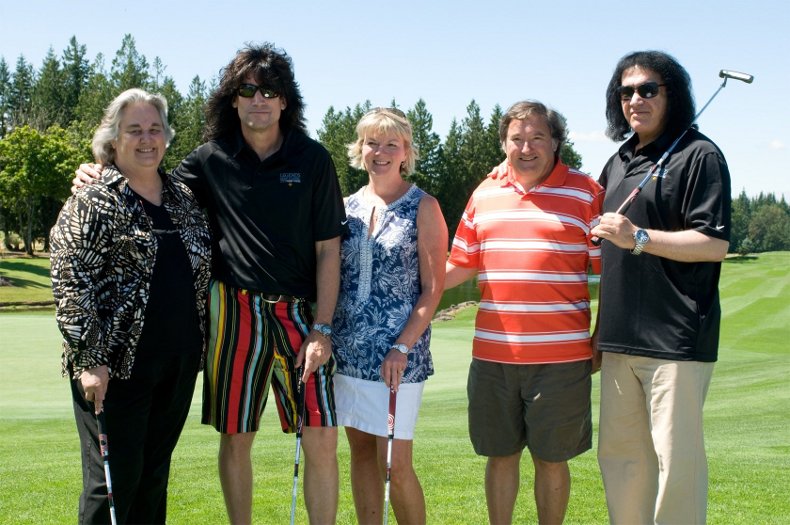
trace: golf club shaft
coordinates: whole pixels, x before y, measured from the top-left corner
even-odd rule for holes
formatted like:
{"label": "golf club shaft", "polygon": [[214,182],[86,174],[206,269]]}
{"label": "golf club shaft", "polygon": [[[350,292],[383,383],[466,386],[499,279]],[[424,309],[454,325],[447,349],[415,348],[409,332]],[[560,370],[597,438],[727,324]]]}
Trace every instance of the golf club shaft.
{"label": "golf club shaft", "polygon": [[109,463],[109,453],[107,436],[106,431],[106,423],[104,411],[103,411],[96,415],[98,429],[100,449],[103,460],[106,485],[107,490],[111,524],[113,525],[117,525],[116,513],[115,512],[112,488],[112,484]]}
{"label": "golf club shaft", "polygon": [[392,455],[392,450],[394,437],[395,415],[396,409],[397,393],[392,389],[390,389],[388,415],[388,439],[386,465],[385,492],[383,523],[387,525],[388,521],[390,494]]}
{"label": "golf club shaft", "polygon": [[301,367],[298,371],[299,383],[297,405],[297,413],[296,446],[294,468],[294,473],[292,491],[292,497],[290,519],[290,524],[294,525],[295,521],[296,505],[298,494],[298,479],[300,459],[301,442],[303,426],[305,398],[305,384],[301,381],[302,373]]}

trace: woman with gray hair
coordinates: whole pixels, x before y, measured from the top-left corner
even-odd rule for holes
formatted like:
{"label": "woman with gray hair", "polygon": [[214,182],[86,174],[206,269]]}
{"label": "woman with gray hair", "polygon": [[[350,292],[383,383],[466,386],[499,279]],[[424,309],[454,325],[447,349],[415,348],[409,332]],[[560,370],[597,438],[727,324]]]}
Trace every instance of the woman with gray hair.
{"label": "woman with gray hair", "polygon": [[174,134],[167,121],[167,104],[164,98],[135,88],[123,92],[109,105],[93,140],[94,156],[104,167],[100,183],[81,188],[66,202],[51,233],[51,273],[58,326],[64,338],[63,374],[70,377],[73,405],[81,447],[83,488],[79,504],[79,523],[108,523],[110,515],[95,415],[104,412],[113,453],[109,461],[112,474],[114,506],[119,523],[165,523],[167,490],[171,456],[187,417],[205,345],[204,325],[210,265],[210,240],[207,220],[189,188],[165,175],[159,165]]}

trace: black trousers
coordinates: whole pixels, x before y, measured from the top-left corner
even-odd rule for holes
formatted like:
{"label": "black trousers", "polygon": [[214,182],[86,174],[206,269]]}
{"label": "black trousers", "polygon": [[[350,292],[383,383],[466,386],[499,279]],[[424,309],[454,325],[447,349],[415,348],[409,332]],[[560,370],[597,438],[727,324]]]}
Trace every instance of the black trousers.
{"label": "black trousers", "polygon": [[[130,380],[110,379],[104,405],[109,461],[117,523],[130,524],[164,524],[166,519],[167,489],[171,457],[188,415],[199,367],[200,350],[177,353],[140,352],[136,357]],[[71,387],[75,417],[80,440],[83,477],[83,489],[79,502],[79,524],[110,524],[110,518],[103,462],[98,441],[98,429],[92,402],[86,402],[80,381],[71,380]]]}

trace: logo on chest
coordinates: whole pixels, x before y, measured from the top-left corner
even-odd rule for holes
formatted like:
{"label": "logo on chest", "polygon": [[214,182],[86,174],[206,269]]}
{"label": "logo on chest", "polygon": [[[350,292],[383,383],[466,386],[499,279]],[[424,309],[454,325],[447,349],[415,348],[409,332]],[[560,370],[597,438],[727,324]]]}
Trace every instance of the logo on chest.
{"label": "logo on chest", "polygon": [[301,172],[288,172],[286,173],[280,173],[280,183],[287,184],[291,186],[296,183],[296,184],[301,183]]}

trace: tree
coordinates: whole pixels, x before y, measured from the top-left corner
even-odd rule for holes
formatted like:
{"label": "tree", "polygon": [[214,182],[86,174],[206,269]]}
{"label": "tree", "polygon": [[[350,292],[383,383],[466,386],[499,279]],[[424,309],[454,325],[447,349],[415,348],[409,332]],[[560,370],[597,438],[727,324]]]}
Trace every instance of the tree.
{"label": "tree", "polygon": [[567,140],[562,146],[560,150],[560,158],[564,164],[572,168],[579,170],[582,165],[582,157],[573,147],[573,142]]}
{"label": "tree", "polygon": [[0,139],[6,136],[11,126],[10,100],[11,94],[11,75],[7,63],[3,57],[0,57]]}
{"label": "tree", "polygon": [[55,124],[63,126],[67,125],[63,111],[65,104],[63,87],[64,83],[64,78],[60,63],[51,47],[45,57],[32,91],[31,102],[31,114],[26,123],[42,131]]}
{"label": "tree", "polygon": [[76,39],[73,35],[69,42],[69,46],[64,50],[62,59],[63,81],[62,89],[63,97],[63,126],[65,127],[74,120],[81,93],[86,84],[90,70],[90,66],[86,58],[86,46],[78,44]]}
{"label": "tree", "polygon": [[436,196],[444,213],[448,228],[451,233],[450,238],[454,233],[461,218],[466,203],[470,194],[460,187],[463,170],[460,152],[462,139],[461,128],[456,119],[453,119],[445,141],[439,153],[441,171],[437,186],[438,190]]}
{"label": "tree", "polygon": [[770,203],[759,207],[754,212],[749,224],[749,236],[754,243],[758,252],[785,250],[790,249],[790,216],[782,206],[777,203]]}
{"label": "tree", "polygon": [[207,92],[205,83],[196,75],[191,82],[187,96],[179,106],[179,110],[175,113],[171,113],[170,120],[177,133],[170,146],[163,162],[166,169],[170,169],[174,167],[202,142],[202,134],[205,123],[204,107],[207,99]]}
{"label": "tree", "polygon": [[348,145],[356,140],[356,126],[361,117],[372,107],[369,100],[362,105],[357,104],[352,111],[348,106],[344,112],[336,111],[331,105],[323,119],[321,127],[318,131],[318,139],[330,154],[336,169],[342,194],[349,195],[355,192],[367,182],[367,172],[353,168],[349,165],[348,152]]}
{"label": "tree", "polygon": [[[739,196],[732,201],[731,214],[731,218],[730,251],[741,253],[745,249],[747,254],[755,250],[752,241],[749,237],[749,225],[751,217],[751,203],[745,191],[743,189]],[[742,246],[742,244],[748,240],[749,246]]]}
{"label": "tree", "polygon": [[112,62],[110,73],[111,82],[117,94],[127,89],[136,88],[149,89],[152,83],[149,71],[149,64],[146,58],[137,51],[135,40],[131,34],[126,34],[122,40],[121,48],[116,53],[115,57]]}
{"label": "tree", "polygon": [[18,59],[10,88],[9,107],[11,118],[11,128],[26,124],[31,116],[32,95],[35,82],[35,76],[33,66],[28,63],[21,54]]}
{"label": "tree", "polygon": [[0,142],[0,203],[6,215],[14,215],[22,231],[26,253],[33,255],[33,242],[37,235],[41,233],[41,224],[52,224],[41,220],[41,210],[45,208],[52,209],[47,204],[52,200],[62,202],[68,194],[70,174],[79,159],[79,152],[69,143],[66,133],[62,128],[55,126],[42,133],[28,126],[23,126],[15,129]]}
{"label": "tree", "polygon": [[104,66],[104,56],[99,52],[90,67],[86,84],[80,93],[79,100],[76,110],[76,118],[81,122],[80,127],[89,130],[95,129],[99,123],[107,106],[118,93],[112,85]]}
{"label": "tree", "polygon": [[423,99],[419,99],[413,108],[407,112],[407,117],[412,125],[413,133],[413,142],[418,151],[419,157],[415,165],[415,172],[410,176],[411,180],[425,191],[435,196],[438,188],[438,180],[441,169],[440,162],[440,154],[441,140],[438,134],[433,131],[433,118]]}

